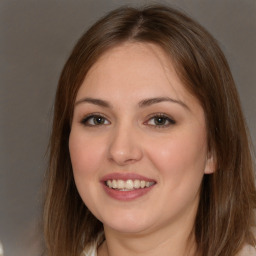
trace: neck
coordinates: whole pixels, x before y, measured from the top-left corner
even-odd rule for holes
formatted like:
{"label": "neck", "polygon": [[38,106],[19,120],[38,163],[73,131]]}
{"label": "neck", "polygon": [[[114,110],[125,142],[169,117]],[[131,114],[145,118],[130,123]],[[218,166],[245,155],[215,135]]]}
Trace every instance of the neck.
{"label": "neck", "polygon": [[116,230],[104,224],[105,241],[100,247],[98,251],[98,256],[153,256],[157,255],[166,256],[191,256],[200,255],[197,250],[197,245],[196,243],[194,225],[197,211],[198,203],[194,203],[179,215],[178,213],[175,217],[171,217],[151,225],[144,229],[137,231],[123,232],[119,230]]}
{"label": "neck", "polygon": [[144,233],[136,234],[121,234],[112,230],[107,227],[104,227],[106,240],[98,250],[98,256],[120,256],[118,255],[126,256],[151,256],[155,255],[168,256],[170,255],[175,256],[194,256],[196,252],[196,245],[193,227],[189,227],[188,229],[173,230],[171,233],[169,227],[162,227],[157,233],[156,231]]}

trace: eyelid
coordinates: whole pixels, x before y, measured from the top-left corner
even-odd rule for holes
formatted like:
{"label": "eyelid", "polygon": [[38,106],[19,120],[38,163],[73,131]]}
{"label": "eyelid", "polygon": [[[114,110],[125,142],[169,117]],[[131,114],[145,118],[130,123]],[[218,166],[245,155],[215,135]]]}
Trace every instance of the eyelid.
{"label": "eyelid", "polygon": [[[166,128],[172,125],[176,124],[176,121],[168,114],[161,112],[156,112],[158,113],[153,113],[148,116],[146,120],[143,124],[154,128]],[[101,113],[97,112],[93,112],[86,115],[81,118],[80,122],[82,125],[90,127],[107,125],[111,124],[108,117]],[[94,117],[99,117],[104,119],[104,120],[108,122],[106,125],[105,123],[99,124],[89,124],[88,121],[92,118],[96,118]],[[161,118],[165,119],[168,123],[169,124],[158,124],[160,125],[154,124],[149,124],[150,120],[154,119],[155,118]]]}
{"label": "eyelid", "polygon": [[90,113],[86,115],[81,119],[80,123],[85,126],[91,127],[95,126],[99,126],[106,125],[106,124],[91,125],[87,123],[90,118],[99,117],[100,117],[108,121],[108,122],[107,126],[109,124],[111,123],[108,118],[108,116],[107,118],[104,114],[96,112],[92,112],[94,113]]}
{"label": "eyelid", "polygon": [[[154,113],[149,116],[144,124],[145,124],[154,128],[166,128],[172,125],[176,124],[176,122],[170,115],[160,112],[156,113]],[[165,118],[169,123],[166,125],[154,125],[148,124],[150,120],[154,119],[152,118],[158,118],[156,117]]]}

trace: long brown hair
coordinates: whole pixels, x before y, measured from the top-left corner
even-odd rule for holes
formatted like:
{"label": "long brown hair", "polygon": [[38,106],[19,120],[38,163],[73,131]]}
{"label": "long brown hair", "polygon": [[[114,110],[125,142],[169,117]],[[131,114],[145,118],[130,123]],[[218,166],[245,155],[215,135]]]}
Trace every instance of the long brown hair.
{"label": "long brown hair", "polygon": [[256,195],[253,170],[253,165],[245,122],[232,76],[227,62],[215,39],[201,26],[190,18],[178,11],[168,7],[154,5],[140,9],[125,7],[113,11],[93,25],[79,40],[66,63],[60,77],[55,102],[53,125],[50,143],[50,149],[49,166],[47,174],[47,189],[44,210],[44,224],[47,252],[48,256],[76,256],[80,254],[83,248],[93,242],[103,229],[103,225],[89,211],[79,196],[74,181],[68,147],[74,104],[77,92],[88,71],[101,55],[110,48],[128,41],[133,42],[151,42],[163,48],[172,61],[180,78],[188,89],[199,101],[205,112],[208,137],[209,151],[215,156],[217,164],[216,171],[212,174],[204,176],[202,183],[200,200],[194,228],[198,250],[205,256],[234,256],[245,243],[253,244],[255,240],[250,230],[254,224],[254,210],[256,206]]}

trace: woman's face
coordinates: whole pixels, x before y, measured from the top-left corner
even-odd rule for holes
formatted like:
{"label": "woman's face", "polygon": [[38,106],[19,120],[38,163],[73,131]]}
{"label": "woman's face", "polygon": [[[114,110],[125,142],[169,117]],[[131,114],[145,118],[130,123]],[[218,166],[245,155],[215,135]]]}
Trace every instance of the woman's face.
{"label": "woman's face", "polygon": [[192,227],[197,209],[199,198],[200,185],[204,174],[212,172],[212,159],[208,157],[204,111],[196,99],[187,91],[177,75],[171,62],[162,49],[155,45],[147,43],[127,43],[107,51],[93,66],[89,71],[78,92],[76,100],[69,143],[69,147],[76,185],[82,199],[91,212],[108,228],[120,232],[148,232],[165,227],[180,227],[188,225]]}

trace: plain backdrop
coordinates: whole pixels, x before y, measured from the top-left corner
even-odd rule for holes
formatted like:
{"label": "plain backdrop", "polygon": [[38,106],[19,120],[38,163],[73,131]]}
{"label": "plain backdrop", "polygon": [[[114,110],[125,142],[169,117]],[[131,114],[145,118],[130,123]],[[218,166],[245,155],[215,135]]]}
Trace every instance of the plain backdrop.
{"label": "plain backdrop", "polygon": [[[3,243],[6,256],[21,256],[40,255],[40,243],[42,239],[42,231],[40,227],[40,222],[42,198],[42,183],[47,160],[45,156],[51,123],[53,100],[59,75],[63,65],[76,41],[87,28],[100,17],[114,8],[124,4],[139,5],[153,2],[151,1],[99,0],[40,0],[36,1],[22,0],[0,0],[0,130],[0,239]],[[254,146],[256,145],[256,50],[256,0],[250,0],[172,0],[167,1],[154,1],[154,3],[167,3],[184,11],[201,23],[217,38],[230,64],[237,85],[245,115],[251,133]]]}

